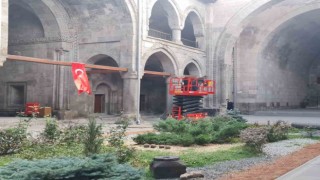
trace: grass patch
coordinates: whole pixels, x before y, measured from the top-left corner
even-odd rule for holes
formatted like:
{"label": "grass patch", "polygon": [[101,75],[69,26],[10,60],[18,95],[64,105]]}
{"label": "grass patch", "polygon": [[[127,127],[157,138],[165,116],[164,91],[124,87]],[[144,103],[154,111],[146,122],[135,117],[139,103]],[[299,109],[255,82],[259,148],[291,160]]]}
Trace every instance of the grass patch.
{"label": "grass patch", "polygon": [[245,158],[255,157],[259,155],[259,154],[253,152],[243,146],[237,146],[239,147],[235,147],[228,149],[230,150],[223,150],[211,152],[200,152],[193,150],[188,150],[180,152],[175,153],[171,152],[156,151],[152,151],[148,150],[144,151],[141,150],[137,152],[136,156],[133,161],[131,161],[132,165],[133,165],[140,168],[148,168],[154,157],[161,156],[179,156],[182,162],[183,162],[189,167],[200,167],[214,164],[218,162],[233,160],[237,160]]}
{"label": "grass patch", "polygon": [[[25,148],[19,153],[10,155],[0,156],[0,167],[8,164],[16,159],[25,159],[29,160],[42,159],[54,158],[65,157],[83,157],[83,144],[74,143],[69,145],[65,144],[54,145],[46,144],[42,144],[32,145]],[[112,151],[111,148],[102,145],[101,154],[107,153]]]}
{"label": "grass patch", "polygon": [[296,133],[292,134],[288,134],[288,139],[309,139],[316,140],[320,140],[320,136],[307,137],[301,134],[297,134]]}
{"label": "grass patch", "polygon": [[189,167],[200,167],[214,164],[218,162],[233,160],[237,160],[247,158],[254,157],[258,156],[258,154],[253,152],[246,148],[242,146],[238,147],[234,147],[228,150],[224,150],[213,152],[208,152],[202,153],[204,152],[187,151],[181,154],[180,156],[183,162]]}

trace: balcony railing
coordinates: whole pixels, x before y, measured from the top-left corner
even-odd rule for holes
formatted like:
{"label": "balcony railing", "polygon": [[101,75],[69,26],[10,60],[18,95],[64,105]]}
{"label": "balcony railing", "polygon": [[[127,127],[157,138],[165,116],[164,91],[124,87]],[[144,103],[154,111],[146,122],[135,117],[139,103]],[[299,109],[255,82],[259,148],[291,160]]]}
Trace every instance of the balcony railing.
{"label": "balcony railing", "polygon": [[171,41],[172,39],[172,35],[167,33],[162,32],[157,30],[151,29],[149,29],[148,34],[150,36],[158,38],[167,40]]}
{"label": "balcony railing", "polygon": [[[158,38],[167,40],[172,41],[172,35],[164,32],[153,29],[149,29],[148,34],[150,36]],[[181,40],[184,45],[196,48],[199,48],[198,43],[198,42],[182,38]]]}
{"label": "balcony railing", "polygon": [[182,41],[184,45],[196,48],[200,47],[198,45],[198,42],[186,39],[182,38],[181,41]]}

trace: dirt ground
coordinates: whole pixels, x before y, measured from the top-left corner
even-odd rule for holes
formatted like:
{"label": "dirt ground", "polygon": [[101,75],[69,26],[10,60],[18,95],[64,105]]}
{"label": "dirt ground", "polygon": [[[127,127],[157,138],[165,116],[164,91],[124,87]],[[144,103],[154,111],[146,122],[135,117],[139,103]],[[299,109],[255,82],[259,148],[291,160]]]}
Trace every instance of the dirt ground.
{"label": "dirt ground", "polygon": [[255,166],[244,171],[231,173],[228,174],[219,179],[220,180],[273,180],[300,166],[305,163],[314,158],[320,155],[320,143],[316,144],[315,144],[307,146],[301,150],[280,158],[274,161],[269,163],[256,166]]}

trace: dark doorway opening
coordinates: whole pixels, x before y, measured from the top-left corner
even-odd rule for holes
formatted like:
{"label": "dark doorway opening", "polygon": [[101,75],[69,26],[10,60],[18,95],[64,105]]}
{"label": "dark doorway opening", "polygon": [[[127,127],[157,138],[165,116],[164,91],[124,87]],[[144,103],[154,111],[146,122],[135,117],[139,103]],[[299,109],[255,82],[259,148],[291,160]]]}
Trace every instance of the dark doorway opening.
{"label": "dark doorway opening", "polygon": [[103,94],[97,94],[95,95],[94,108],[94,113],[105,113],[105,95]]}

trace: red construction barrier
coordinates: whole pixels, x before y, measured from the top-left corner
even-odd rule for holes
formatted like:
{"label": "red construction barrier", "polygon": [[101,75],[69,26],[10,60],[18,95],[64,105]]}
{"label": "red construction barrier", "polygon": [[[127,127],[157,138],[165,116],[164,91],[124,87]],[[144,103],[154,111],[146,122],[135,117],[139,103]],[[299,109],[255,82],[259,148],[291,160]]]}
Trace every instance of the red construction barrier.
{"label": "red construction barrier", "polygon": [[25,112],[24,112],[26,116],[30,116],[33,115],[33,114],[37,116],[39,114],[40,104],[41,103],[35,102],[29,102],[25,104]]}

